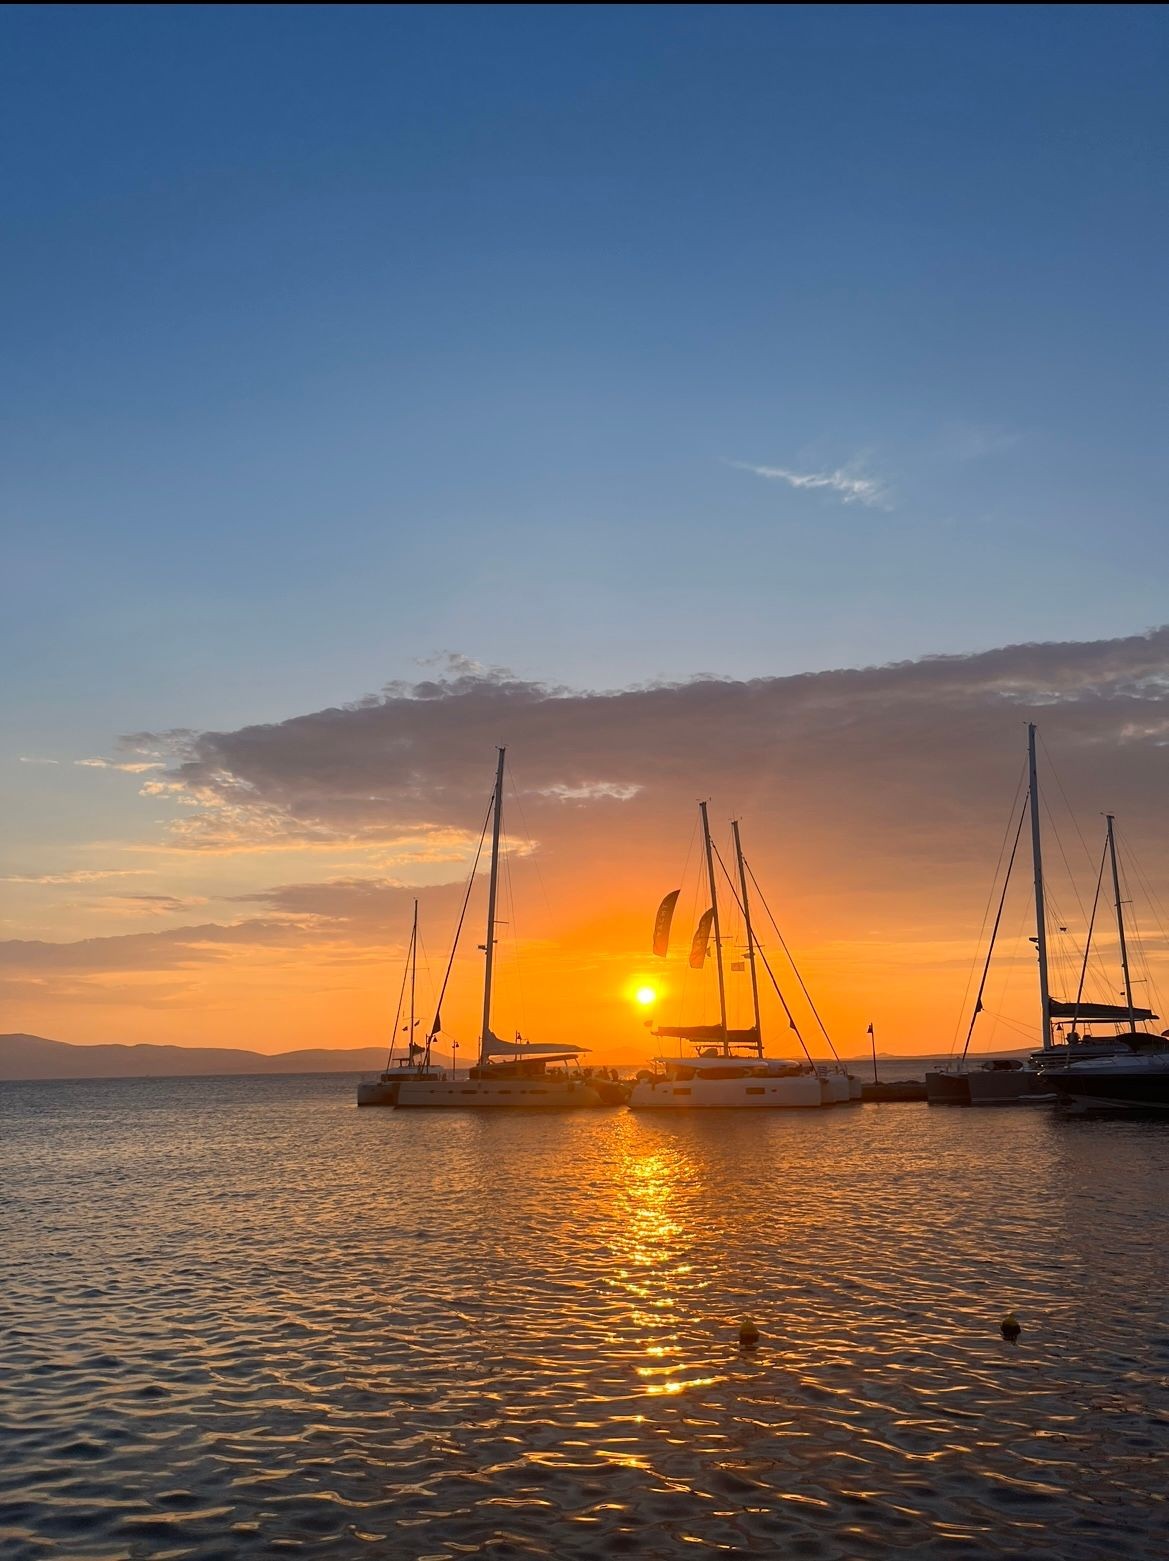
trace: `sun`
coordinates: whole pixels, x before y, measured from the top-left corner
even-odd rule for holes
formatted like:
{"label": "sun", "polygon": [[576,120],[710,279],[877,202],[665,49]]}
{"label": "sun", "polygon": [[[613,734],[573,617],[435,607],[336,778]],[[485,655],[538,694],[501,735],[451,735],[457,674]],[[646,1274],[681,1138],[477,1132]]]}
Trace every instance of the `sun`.
{"label": "sun", "polygon": [[643,1007],[652,1005],[656,1001],[657,993],[653,987],[646,985],[638,988],[635,993],[636,1002]]}

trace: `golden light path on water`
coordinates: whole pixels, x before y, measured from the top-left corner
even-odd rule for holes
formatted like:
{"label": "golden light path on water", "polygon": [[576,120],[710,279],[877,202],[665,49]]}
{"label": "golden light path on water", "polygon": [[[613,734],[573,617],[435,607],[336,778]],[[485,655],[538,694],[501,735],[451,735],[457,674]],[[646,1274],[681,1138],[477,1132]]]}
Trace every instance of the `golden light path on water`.
{"label": "golden light path on water", "polygon": [[[939,1112],[911,1106],[667,1119],[614,1111],[524,1116],[356,1111],[348,1079],[13,1085],[0,1098],[3,1240],[0,1249],[0,1532],[4,1558],[387,1554],[394,1557],[681,1555],[1144,1557],[1169,1551],[1163,1470],[1169,1447],[1169,1330],[1163,1192],[1169,1167],[1169,1130],[1160,1124],[1063,1122],[1043,1112]],[[1010,1304],[1024,1323],[1017,1349],[998,1337],[998,1319]],[[760,1327],[757,1349],[737,1342],[745,1314]]]}

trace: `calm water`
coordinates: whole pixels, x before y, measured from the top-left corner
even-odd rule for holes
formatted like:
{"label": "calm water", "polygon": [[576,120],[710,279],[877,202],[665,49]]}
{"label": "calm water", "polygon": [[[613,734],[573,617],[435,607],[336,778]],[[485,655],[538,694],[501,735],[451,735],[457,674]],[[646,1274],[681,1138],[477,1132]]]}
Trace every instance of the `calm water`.
{"label": "calm water", "polygon": [[[1145,1557],[1169,1553],[1169,1318],[1166,1229],[1169,1126],[1059,1120],[1042,1111],[946,1112],[911,1106],[661,1120],[616,1112],[520,1117],[356,1111],[347,1077],[7,1085],[0,1114],[3,1210],[0,1301],[0,1555],[26,1557],[467,1556],[691,1555]],[[745,1310],[758,1320],[764,1343],[744,1356],[735,1336]],[[998,1338],[998,1319],[1011,1304],[1025,1326],[1017,1349]]]}

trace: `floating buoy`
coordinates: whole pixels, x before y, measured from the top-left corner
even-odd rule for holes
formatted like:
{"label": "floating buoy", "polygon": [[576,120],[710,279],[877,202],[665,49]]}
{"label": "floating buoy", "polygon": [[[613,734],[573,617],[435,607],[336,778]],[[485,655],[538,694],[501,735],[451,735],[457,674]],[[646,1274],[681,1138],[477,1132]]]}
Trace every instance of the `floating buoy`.
{"label": "floating buoy", "polygon": [[1000,1327],[1001,1334],[1006,1341],[1014,1343],[1018,1340],[1021,1332],[1021,1327],[1014,1312],[1010,1310],[1002,1320]]}
{"label": "floating buoy", "polygon": [[752,1348],[758,1344],[760,1337],[759,1331],[751,1318],[744,1318],[740,1324],[739,1333],[739,1339],[740,1345],[746,1348]]}

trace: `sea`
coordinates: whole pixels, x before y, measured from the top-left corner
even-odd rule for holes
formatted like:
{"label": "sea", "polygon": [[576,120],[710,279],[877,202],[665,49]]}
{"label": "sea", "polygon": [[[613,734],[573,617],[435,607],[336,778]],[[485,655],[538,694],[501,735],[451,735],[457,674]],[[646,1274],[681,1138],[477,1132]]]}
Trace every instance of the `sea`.
{"label": "sea", "polygon": [[[355,1077],[319,1076],[7,1084],[0,1089],[0,1557],[31,1558],[407,1557],[416,1559],[635,1556],[1144,1558],[1169,1555],[1169,1123],[1066,1118],[1039,1108],[978,1111],[870,1104],[804,1113],[428,1113],[355,1108]],[[1014,1346],[999,1334],[1009,1308],[1023,1328]],[[754,1350],[738,1343],[745,1316],[761,1334]]]}

